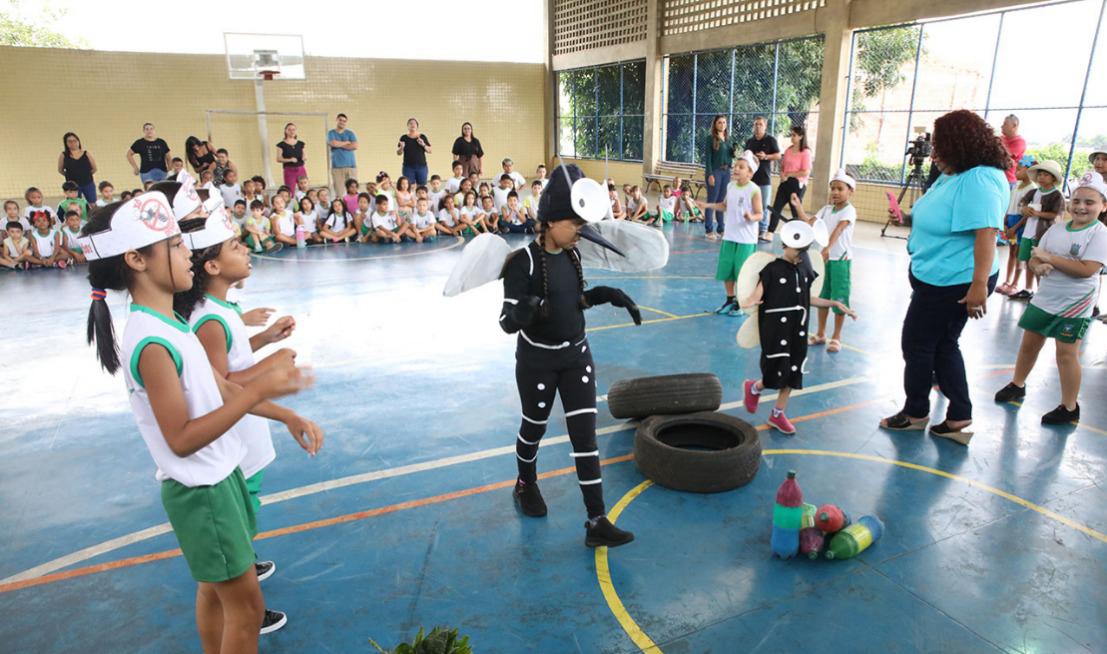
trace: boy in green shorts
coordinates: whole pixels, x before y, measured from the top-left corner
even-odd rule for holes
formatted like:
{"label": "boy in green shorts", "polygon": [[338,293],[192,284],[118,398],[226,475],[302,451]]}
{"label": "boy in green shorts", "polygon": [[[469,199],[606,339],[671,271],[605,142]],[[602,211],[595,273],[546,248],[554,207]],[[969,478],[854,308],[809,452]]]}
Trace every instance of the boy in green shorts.
{"label": "boy in green shorts", "polygon": [[253,200],[250,205],[251,215],[245,220],[245,244],[254,252],[268,252],[281,247],[270,233],[270,226],[269,221],[264,215],[264,205],[261,200]]}
{"label": "boy in green shorts", "polygon": [[745,151],[734,161],[731,180],[728,186],[725,201],[717,203],[695,202],[701,210],[711,209],[724,212],[724,233],[717,266],[716,279],[725,283],[726,300],[714,313],[735,316],[742,314],[735,296],[735,284],[743,264],[756,250],[758,239],[758,228],[763,208],[759,187],[751,182],[753,173],[757,166],[756,160],[751,151]]}
{"label": "boy in green shorts", "polygon": [[1033,288],[1037,277],[1028,263],[1032,256],[1032,251],[1039,243],[1044,234],[1064,212],[1065,200],[1059,188],[1059,182],[1063,176],[1061,168],[1057,162],[1046,160],[1028,168],[1029,178],[1037,182],[1038,188],[1028,191],[1023,198],[1021,213],[1026,221],[1017,259],[1026,266],[1026,288],[1010,296],[1015,299],[1028,300],[1034,296]]}
{"label": "boy in green shorts", "polygon": [[[829,204],[820,209],[812,219],[804,212],[801,202],[796,194],[791,194],[790,203],[799,218],[812,225],[818,220],[823,221],[830,236],[828,244],[821,251],[824,264],[824,278],[820,298],[839,302],[848,308],[851,286],[852,237],[857,217],[855,209],[850,201],[857,182],[843,170],[839,170],[831,180],[829,188]],[[818,309],[818,332],[809,338],[810,345],[827,344],[828,352],[835,353],[841,350],[841,333],[845,320],[845,312],[835,306],[833,310],[835,315],[833,333],[828,342],[825,335],[829,309],[823,306]]]}

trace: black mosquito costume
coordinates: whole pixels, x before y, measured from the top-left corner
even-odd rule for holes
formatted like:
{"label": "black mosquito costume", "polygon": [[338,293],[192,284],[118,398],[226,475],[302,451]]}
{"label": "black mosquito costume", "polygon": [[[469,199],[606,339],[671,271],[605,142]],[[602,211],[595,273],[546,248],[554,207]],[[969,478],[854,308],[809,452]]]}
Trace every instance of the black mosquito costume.
{"label": "black mosquito costume", "polygon": [[[545,516],[546,508],[537,487],[536,463],[540,441],[545,432],[556,394],[560,396],[565,415],[578,479],[589,519],[587,544],[592,545],[620,545],[634,537],[606,521],[599,453],[596,440],[596,376],[592,355],[585,333],[584,308],[605,303],[628,309],[637,324],[641,320],[633,300],[617,289],[602,286],[586,290],[579,252],[575,249],[546,252],[545,225],[558,220],[577,218],[569,203],[570,180],[562,170],[555,170],[540,202],[538,217],[541,224],[539,238],[511,255],[503,269],[504,298],[499,323],[506,333],[518,333],[516,356],[516,378],[521,403],[522,417],[516,445],[519,478],[515,493],[526,515]],[[606,246],[611,245],[585,225],[580,235]],[[566,171],[577,179],[584,176],[576,166],[569,166]]]}
{"label": "black mosquito costume", "polygon": [[761,271],[759,277],[763,289],[762,302],[759,308],[759,321],[758,328],[762,351],[760,362],[763,383],[766,388],[775,389],[789,388],[801,390],[803,381],[803,369],[807,354],[808,344],[807,327],[810,304],[810,288],[817,274],[802,260],[796,265],[782,258],[778,258],[766,265]]}

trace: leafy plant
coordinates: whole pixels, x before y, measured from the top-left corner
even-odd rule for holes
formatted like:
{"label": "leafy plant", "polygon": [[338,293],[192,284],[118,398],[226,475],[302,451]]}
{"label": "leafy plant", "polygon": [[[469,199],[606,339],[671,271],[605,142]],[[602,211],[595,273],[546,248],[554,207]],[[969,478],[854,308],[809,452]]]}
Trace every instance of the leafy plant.
{"label": "leafy plant", "polygon": [[376,641],[369,639],[370,644],[381,654],[472,654],[468,636],[459,636],[458,629],[450,629],[440,626],[434,628],[426,635],[421,627],[412,643],[401,643],[391,650],[385,650]]}

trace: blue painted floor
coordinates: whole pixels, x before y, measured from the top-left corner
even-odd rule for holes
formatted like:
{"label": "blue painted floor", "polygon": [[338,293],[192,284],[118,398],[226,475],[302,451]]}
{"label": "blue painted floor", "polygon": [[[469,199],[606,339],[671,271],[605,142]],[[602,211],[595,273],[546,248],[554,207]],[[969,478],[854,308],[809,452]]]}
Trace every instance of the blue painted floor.
{"label": "blue painted floor", "polygon": [[[763,448],[822,451],[766,455],[754,483],[733,492],[701,497],[650,486],[618,518],[638,540],[608,554],[612,581],[629,619],[663,652],[1107,652],[1107,366],[1107,328],[1095,322],[1086,341],[1081,427],[1043,429],[1038,417],[1058,403],[1059,391],[1050,346],[1044,352],[1024,406],[996,406],[990,396],[1008,380],[1018,346],[1021,305],[995,295],[985,320],[970,324],[963,339],[974,394],[976,436],[968,449],[919,434],[882,433],[875,425],[901,401],[898,333],[908,297],[903,241],[878,239],[872,226],[860,225],[853,300],[862,318],[847,326],[842,353],[812,352],[805,393],[794,398],[788,414],[805,418],[794,438],[761,431]],[[267,471],[258,553],[277,562],[278,572],[263,584],[268,606],[289,612],[287,627],[261,639],[262,652],[367,652],[369,637],[389,646],[423,626],[451,624],[470,636],[476,652],[639,652],[599,590],[594,552],[583,546],[581,501],[558,408],[538,462],[551,515],[538,521],[517,516],[510,499],[518,409],[513,379],[513,340],[497,328],[500,290],[495,284],[450,300],[440,290],[461,248],[452,240],[425,246],[329,247],[257,259],[242,302],[296,315],[299,328],[288,344],[318,373],[316,387],[286,402],[327,429],[326,448],[312,460],[275,424],[277,459]],[[192,582],[164,523],[153,467],[128,411],[122,379],[103,375],[83,341],[89,289],[79,271],[1,274],[5,429],[0,434],[0,649],[6,652],[196,652]],[[757,375],[757,354],[733,345],[740,318],[701,315],[722,302],[722,287],[713,280],[717,244],[703,240],[701,227],[669,227],[674,253],[667,269],[643,276],[589,270],[590,282],[621,286],[643,306],[648,325],[629,327],[625,312],[605,307],[588,312],[601,395],[619,378],[709,370],[723,379],[726,411],[742,417],[741,380]],[[768,538],[773,493],[787,469],[796,469],[809,502],[838,502],[854,515],[877,513],[886,523],[886,537],[857,559],[841,562],[769,559]],[[600,403],[600,445],[609,507],[644,480],[631,460],[634,428],[612,418]],[[109,299],[121,319],[123,297]]]}

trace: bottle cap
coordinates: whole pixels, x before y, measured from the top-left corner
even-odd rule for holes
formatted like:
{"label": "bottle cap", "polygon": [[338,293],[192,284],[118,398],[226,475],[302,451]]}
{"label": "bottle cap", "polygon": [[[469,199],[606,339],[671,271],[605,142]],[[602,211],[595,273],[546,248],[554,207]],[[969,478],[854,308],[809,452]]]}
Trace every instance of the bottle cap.
{"label": "bottle cap", "polygon": [[794,479],[796,476],[796,471],[792,470],[789,470],[787,474],[787,478],[790,479]]}

